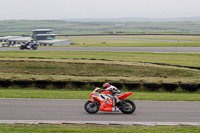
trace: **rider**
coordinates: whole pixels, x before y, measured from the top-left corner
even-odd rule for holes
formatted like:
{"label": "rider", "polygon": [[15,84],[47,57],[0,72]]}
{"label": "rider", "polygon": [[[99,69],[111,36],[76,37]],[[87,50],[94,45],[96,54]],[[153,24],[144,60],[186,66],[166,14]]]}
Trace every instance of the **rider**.
{"label": "rider", "polygon": [[36,44],[36,42],[32,39],[30,39],[30,41],[26,43],[26,47],[27,46],[29,45],[30,47],[34,44]]}
{"label": "rider", "polygon": [[114,107],[115,103],[119,102],[118,96],[122,94],[121,91],[114,86],[109,84],[110,83],[104,83],[102,87],[103,89],[100,90],[100,92],[105,91],[110,91],[111,93],[112,98],[111,96],[112,100],[113,98],[113,105]]}

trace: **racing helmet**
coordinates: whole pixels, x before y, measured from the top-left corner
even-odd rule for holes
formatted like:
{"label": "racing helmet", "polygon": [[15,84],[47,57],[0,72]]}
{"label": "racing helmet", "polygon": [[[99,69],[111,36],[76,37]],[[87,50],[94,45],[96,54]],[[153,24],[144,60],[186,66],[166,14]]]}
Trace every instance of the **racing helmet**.
{"label": "racing helmet", "polygon": [[108,83],[104,83],[102,87],[104,89],[108,88],[109,86],[110,88],[110,84]]}
{"label": "racing helmet", "polygon": [[35,40],[31,39],[30,39],[31,42]]}

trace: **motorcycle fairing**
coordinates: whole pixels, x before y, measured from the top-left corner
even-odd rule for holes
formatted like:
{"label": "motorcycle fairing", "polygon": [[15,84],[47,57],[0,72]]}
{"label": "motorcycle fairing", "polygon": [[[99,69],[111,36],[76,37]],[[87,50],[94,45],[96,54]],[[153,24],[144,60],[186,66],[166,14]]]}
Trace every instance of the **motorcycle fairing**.
{"label": "motorcycle fairing", "polygon": [[116,106],[112,107],[113,102],[112,99],[106,99],[101,103],[100,110],[101,111],[109,111],[110,112],[118,110],[116,109],[117,107]]}
{"label": "motorcycle fairing", "polygon": [[[93,91],[90,95],[90,99],[91,97],[90,101],[94,103],[96,102],[96,104],[100,104],[100,109],[98,110],[102,111],[106,111],[110,112],[115,111],[119,111],[118,107],[116,106],[114,106],[112,107],[113,102],[110,96],[108,95],[111,95],[110,91],[106,91],[101,94],[97,92]],[[119,96],[117,97],[121,100],[122,100],[126,98],[127,97],[133,93],[131,91],[130,93],[126,93]]]}
{"label": "motorcycle fairing", "polygon": [[111,107],[113,103],[112,99],[106,94],[111,94],[107,92],[107,93],[98,94],[100,93],[96,94],[92,93],[91,96],[92,99],[89,101],[94,102],[101,103],[100,108],[99,110],[102,111],[109,111],[110,112],[118,110],[116,109],[117,107],[116,106],[112,107]]}
{"label": "motorcycle fairing", "polygon": [[123,94],[117,97],[120,98],[118,99],[122,100],[126,98],[127,97],[133,93],[131,92]]}

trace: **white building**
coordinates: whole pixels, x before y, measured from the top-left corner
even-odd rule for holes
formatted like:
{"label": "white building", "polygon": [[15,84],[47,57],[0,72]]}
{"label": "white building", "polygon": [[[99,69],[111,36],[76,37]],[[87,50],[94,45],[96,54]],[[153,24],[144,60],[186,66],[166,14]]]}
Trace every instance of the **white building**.
{"label": "white building", "polygon": [[10,46],[19,45],[19,44],[28,42],[32,39],[37,42],[39,46],[45,46],[62,45],[69,45],[71,44],[70,40],[61,40],[55,39],[56,34],[52,34],[52,30],[50,29],[35,29],[37,30],[32,30],[33,34],[31,37],[14,36],[10,36],[0,37],[0,42],[8,42],[6,43]]}
{"label": "white building", "polygon": [[31,31],[33,32],[32,38],[41,46],[45,46],[60,45],[69,45],[71,44],[70,40],[61,40],[55,39],[56,34],[52,34],[52,31],[54,30],[50,29],[36,29]]}
{"label": "white building", "polygon": [[29,41],[30,41],[31,37],[20,37],[16,38],[8,39],[8,44],[12,46],[22,44],[20,43],[25,43]]}
{"label": "white building", "polygon": [[0,42],[7,42],[7,44],[9,39],[18,38],[22,36],[3,36],[5,37],[0,37]]}

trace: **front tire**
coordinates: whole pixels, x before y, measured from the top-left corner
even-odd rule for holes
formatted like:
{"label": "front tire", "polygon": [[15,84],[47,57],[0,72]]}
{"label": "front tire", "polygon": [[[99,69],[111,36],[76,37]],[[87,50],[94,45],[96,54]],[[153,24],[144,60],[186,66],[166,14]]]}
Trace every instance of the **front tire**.
{"label": "front tire", "polygon": [[121,112],[123,112],[125,114],[129,114],[133,113],[136,109],[135,103],[131,100],[127,99],[120,101],[122,102],[122,106],[120,108]]}
{"label": "front tire", "polygon": [[37,45],[32,45],[32,49],[35,50],[37,49]]}
{"label": "front tire", "polygon": [[97,103],[96,102],[94,103],[89,100],[85,103],[84,107],[86,111],[87,112],[91,114],[94,114],[98,112],[100,107],[101,106]]}

